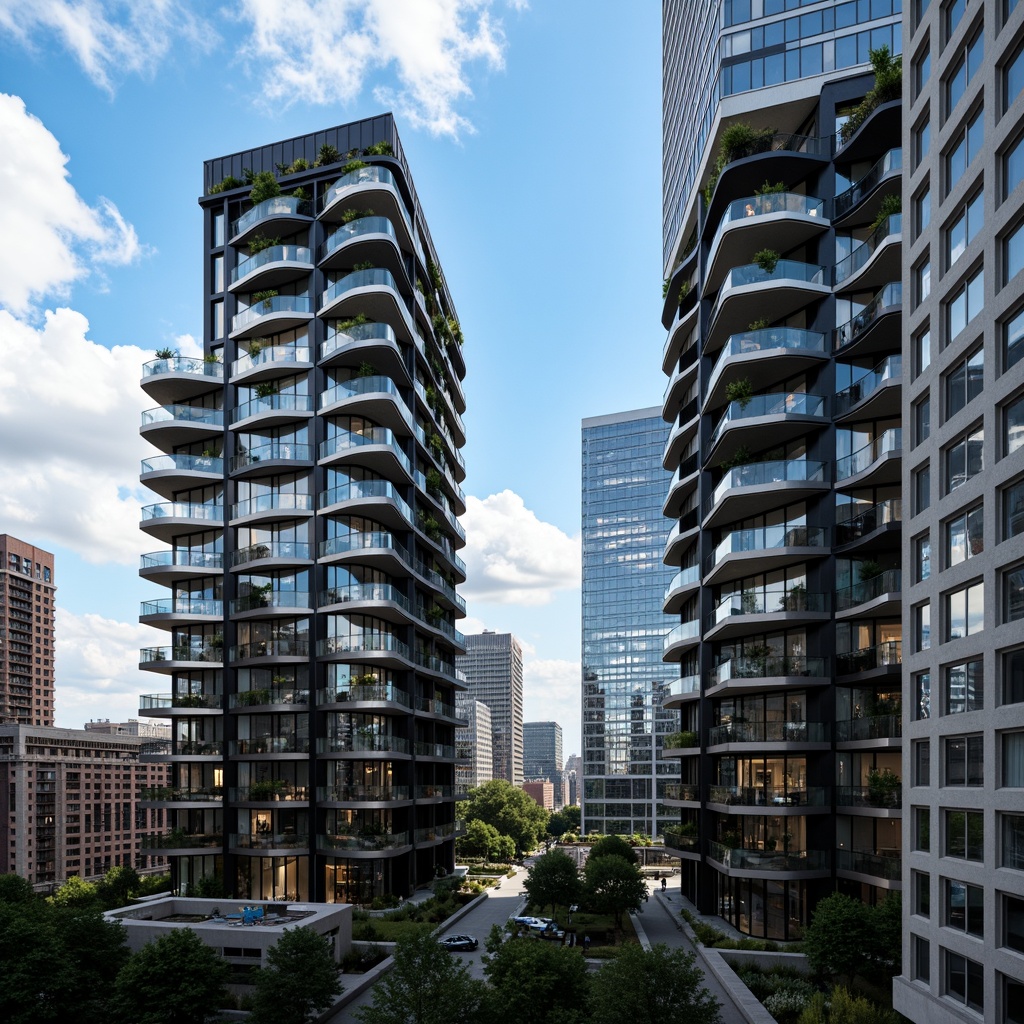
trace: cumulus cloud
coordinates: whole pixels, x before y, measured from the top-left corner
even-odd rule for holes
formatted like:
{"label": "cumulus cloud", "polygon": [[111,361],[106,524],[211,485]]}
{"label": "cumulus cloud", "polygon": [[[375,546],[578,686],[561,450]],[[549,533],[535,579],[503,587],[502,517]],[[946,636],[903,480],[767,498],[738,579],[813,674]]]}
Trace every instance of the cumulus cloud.
{"label": "cumulus cloud", "polygon": [[529,659],[524,662],[524,721],[557,721],[563,728],[563,750],[566,755],[580,752],[581,690],[581,670],[579,661],[559,659]]}
{"label": "cumulus cloud", "polygon": [[579,536],[571,537],[552,524],[539,520],[516,493],[508,489],[481,500],[470,495],[467,499],[467,511],[462,520],[467,534],[467,546],[463,553],[468,569],[468,579],[462,590],[468,600],[479,600],[503,604],[540,605],[550,603],[554,591],[579,587],[581,574],[581,548]]}
{"label": "cumulus cloud", "polygon": [[[297,101],[348,104],[356,99],[373,74],[393,65],[399,84],[396,89],[379,85],[374,89],[375,100],[396,110],[406,122],[435,134],[456,137],[463,131],[473,132],[472,124],[456,107],[472,97],[467,67],[477,62],[492,70],[503,69],[506,43],[500,19],[492,18],[493,0],[242,0],[242,18],[252,25],[242,56],[256,65],[261,85],[261,101],[277,109]],[[506,6],[518,11],[526,9],[525,0],[506,0]]]}
{"label": "cumulus cloud", "polygon": [[110,619],[94,614],[76,615],[58,606],[56,613],[56,721],[62,727],[81,728],[88,719],[105,718],[122,721],[138,717],[140,694],[160,691],[167,680],[138,670],[139,650],[143,647],[159,645],[167,636],[152,627]]}
{"label": "cumulus cloud", "polygon": [[88,340],[88,322],[83,315],[67,308],[48,312],[38,329],[0,309],[0,342],[4,351],[0,366],[0,460],[0,520],[9,532],[73,549],[89,562],[134,563],[146,542],[138,527],[142,490],[138,482],[139,460],[154,452],[136,433],[142,409],[153,404],[138,387],[141,364],[153,355],[135,346],[104,347]]}
{"label": "cumulus cloud", "polygon": [[45,296],[66,294],[69,285],[89,274],[89,264],[127,265],[144,252],[133,227],[126,221],[112,202],[101,198],[95,207],[86,204],[70,183],[66,166],[68,160],[57,140],[38,119],[29,113],[20,97],[0,93],[0,177],[5,187],[4,201],[0,208],[0,233],[6,242],[0,249],[0,304],[20,316],[28,312],[33,301]]}
{"label": "cumulus cloud", "polygon": [[187,41],[191,48],[208,49],[217,39],[209,24],[190,10],[189,5],[178,0],[147,0],[146,4],[125,0],[31,0],[0,0],[0,28],[7,37],[31,48],[41,36],[55,35],[63,47],[71,53],[94,84],[108,92],[113,92],[114,80],[133,73],[150,78],[178,38]]}

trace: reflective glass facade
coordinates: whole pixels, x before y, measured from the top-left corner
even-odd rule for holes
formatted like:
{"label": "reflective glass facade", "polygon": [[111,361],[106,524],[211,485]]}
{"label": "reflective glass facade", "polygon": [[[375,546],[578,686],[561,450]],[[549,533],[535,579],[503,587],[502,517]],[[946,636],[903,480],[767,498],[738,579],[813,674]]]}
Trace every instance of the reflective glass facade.
{"label": "reflective glass facade", "polygon": [[660,834],[665,783],[679,773],[677,763],[657,761],[664,736],[678,729],[679,713],[661,708],[672,670],[661,661],[663,638],[670,623],[662,611],[663,594],[675,571],[662,563],[667,529],[662,512],[669,476],[661,465],[667,430],[659,408],[586,419],[582,430],[583,646],[583,828],[617,834]]}

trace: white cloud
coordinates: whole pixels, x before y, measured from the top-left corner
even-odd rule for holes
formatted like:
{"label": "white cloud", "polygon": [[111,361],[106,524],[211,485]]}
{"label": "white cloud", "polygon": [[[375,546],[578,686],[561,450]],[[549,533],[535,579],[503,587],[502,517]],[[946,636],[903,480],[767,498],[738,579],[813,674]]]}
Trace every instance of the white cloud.
{"label": "white cloud", "polygon": [[139,695],[167,689],[166,678],[142,672],[138,669],[139,649],[149,646],[157,646],[166,641],[166,634],[147,626],[108,619],[96,614],[76,615],[58,606],[56,614],[56,720],[62,727],[81,728],[88,719],[109,718],[122,721],[139,716]]}
{"label": "white cloud", "polygon": [[559,659],[538,659],[524,661],[524,721],[556,721],[563,728],[563,750],[566,755],[580,752],[581,690],[581,670],[579,661]]}
{"label": "white cloud", "polygon": [[[494,0],[242,0],[243,19],[251,23],[252,31],[242,55],[260,78],[261,102],[276,109],[298,102],[351,104],[373,74],[393,64],[399,87],[375,86],[376,101],[394,108],[406,122],[436,134],[457,137],[463,131],[473,132],[472,123],[455,108],[472,97],[466,66],[479,61],[492,70],[503,69],[506,44],[501,22],[491,17]],[[526,8],[525,0],[507,0],[506,5],[519,12]]]}
{"label": "white cloud", "polygon": [[[28,312],[32,302],[46,295],[65,295],[71,283],[89,274],[89,263],[124,265],[136,259],[144,252],[133,227],[125,221],[113,202],[101,198],[95,208],[87,205],[70,183],[66,166],[68,160],[58,142],[40,121],[28,112],[21,97],[0,94],[0,179],[4,184],[4,201],[0,208],[0,235],[6,242],[0,249],[0,304],[20,316]],[[0,28],[4,10],[0,6]]]}
{"label": "white cloud", "polygon": [[154,404],[138,387],[142,363],[153,354],[133,346],[104,347],[87,339],[88,321],[70,308],[47,312],[39,329],[0,309],[0,438],[0,480],[0,523],[14,535],[28,536],[44,547],[50,542],[72,548],[90,563],[134,563],[147,542],[137,527],[143,490],[138,482],[139,461],[154,451],[137,433],[141,409]]}
{"label": "white cloud", "polygon": [[114,80],[131,73],[150,78],[178,38],[186,40],[191,48],[208,49],[217,39],[209,24],[190,10],[189,5],[178,0],[148,0],[144,3],[121,0],[23,0],[0,0],[0,30],[23,45],[31,48],[39,35],[53,34],[73,56],[93,83],[108,92],[113,92]]}
{"label": "white cloud", "polygon": [[581,548],[579,536],[570,537],[552,524],[541,521],[527,508],[520,496],[507,489],[482,500],[469,495],[467,499],[467,511],[463,519],[467,535],[467,546],[463,553],[468,569],[468,580],[462,590],[468,600],[488,601],[500,604],[541,605],[551,602],[554,591],[579,587],[581,574]]}

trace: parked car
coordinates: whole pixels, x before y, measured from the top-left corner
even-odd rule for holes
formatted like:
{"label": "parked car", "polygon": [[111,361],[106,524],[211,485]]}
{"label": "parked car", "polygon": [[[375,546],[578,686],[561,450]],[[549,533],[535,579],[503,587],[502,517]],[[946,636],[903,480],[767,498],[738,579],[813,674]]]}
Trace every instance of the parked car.
{"label": "parked car", "polygon": [[560,941],[565,939],[566,933],[563,929],[559,928],[555,922],[550,922],[539,932],[539,936],[544,939]]}
{"label": "parked car", "polygon": [[544,927],[546,921],[530,916],[519,916],[511,918],[512,922],[520,926],[533,930],[538,930]]}
{"label": "parked car", "polygon": [[441,941],[441,945],[446,949],[450,951],[475,951],[478,947],[478,941],[475,937],[465,934],[458,934],[445,937]]}

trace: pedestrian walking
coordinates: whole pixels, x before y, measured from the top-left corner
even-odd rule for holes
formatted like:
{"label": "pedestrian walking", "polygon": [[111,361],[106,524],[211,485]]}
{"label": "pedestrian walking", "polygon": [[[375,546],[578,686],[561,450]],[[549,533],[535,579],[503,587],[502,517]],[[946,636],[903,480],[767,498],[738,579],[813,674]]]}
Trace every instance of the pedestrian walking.
{"label": "pedestrian walking", "polygon": [[661,889],[663,893],[666,891],[667,887],[667,882],[665,878],[661,878]]}
{"label": "pedestrian walking", "polygon": [[589,934],[585,934],[583,940],[584,950],[585,954],[589,952],[591,941]]}

